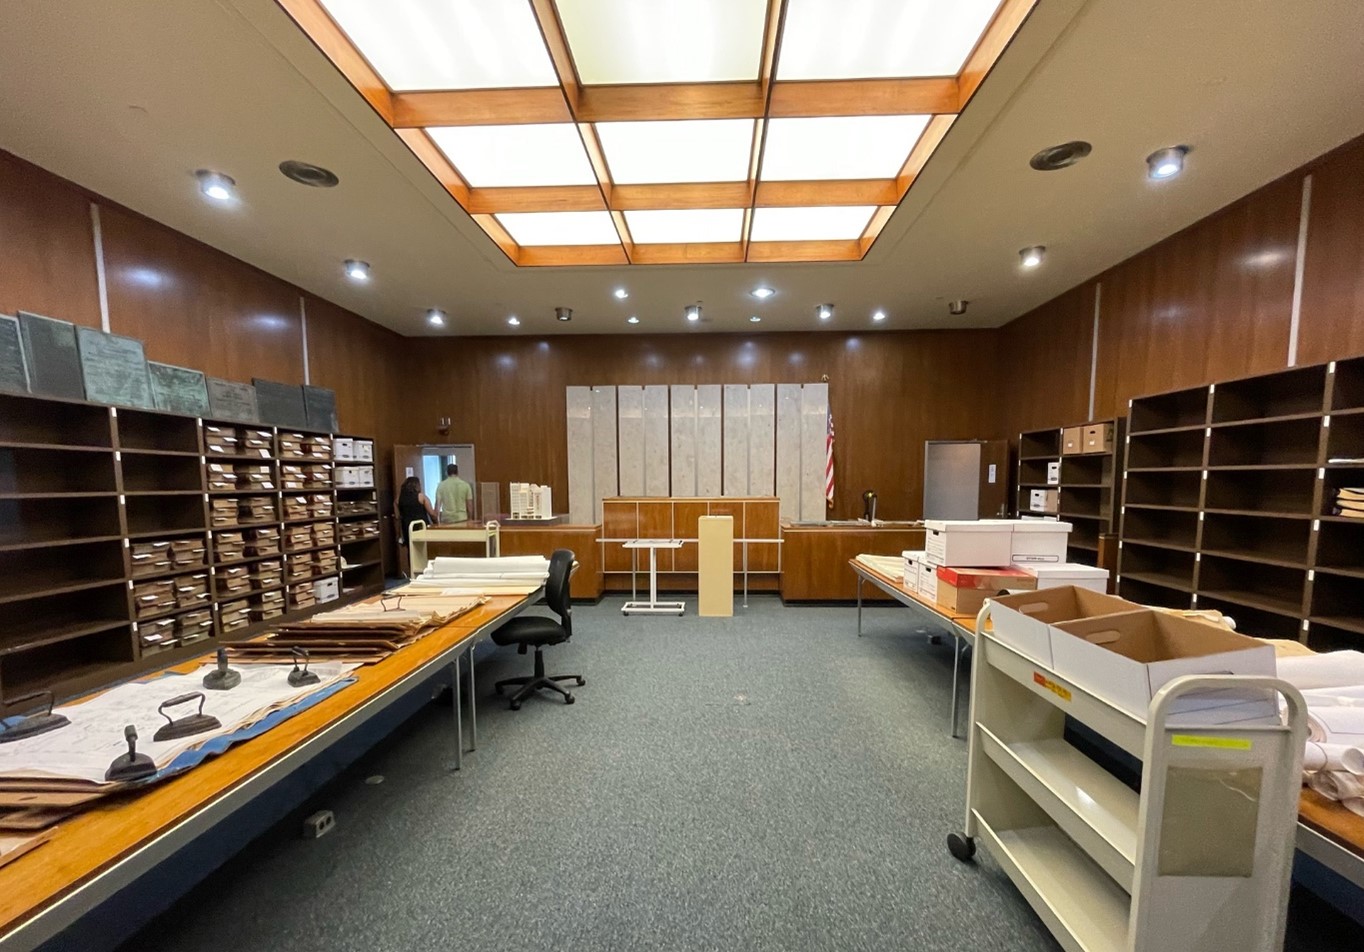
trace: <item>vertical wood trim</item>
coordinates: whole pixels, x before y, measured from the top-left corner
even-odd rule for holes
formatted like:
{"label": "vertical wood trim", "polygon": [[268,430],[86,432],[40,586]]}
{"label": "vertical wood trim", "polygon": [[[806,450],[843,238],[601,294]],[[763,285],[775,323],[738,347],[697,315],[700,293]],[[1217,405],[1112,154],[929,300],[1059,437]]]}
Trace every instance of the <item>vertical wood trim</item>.
{"label": "vertical wood trim", "polygon": [[302,343],[303,381],[305,385],[311,385],[308,340],[308,328],[305,298],[301,295],[299,299],[300,323]]}
{"label": "vertical wood trim", "polygon": [[107,333],[111,331],[110,315],[100,212],[98,203],[90,202],[90,209],[98,294],[101,317],[101,329]]}
{"label": "vertical wood trim", "polygon": [[1296,366],[1299,337],[1301,308],[1308,236],[1312,185],[1312,174],[1307,174],[1303,180],[1298,237],[1297,241],[1288,348],[1286,366]]}
{"label": "vertical wood trim", "polygon": [[1088,401],[1088,412],[1087,419],[1094,420],[1096,415],[1095,410],[1098,361],[1102,282],[1096,282],[1092,325],[1091,362]]}

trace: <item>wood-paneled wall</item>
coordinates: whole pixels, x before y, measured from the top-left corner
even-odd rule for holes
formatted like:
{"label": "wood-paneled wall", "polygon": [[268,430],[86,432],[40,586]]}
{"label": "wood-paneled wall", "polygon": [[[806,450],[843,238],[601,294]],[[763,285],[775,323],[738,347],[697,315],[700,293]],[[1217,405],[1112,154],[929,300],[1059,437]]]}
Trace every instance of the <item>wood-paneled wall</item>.
{"label": "wood-paneled wall", "polygon": [[1364,188],[1364,141],[1362,137],[1294,171],[1006,325],[1000,332],[1006,398],[998,416],[1004,427],[1000,435],[1015,438],[1020,430],[1061,425],[1087,419],[1094,297],[1098,286],[1099,311],[1094,418],[1124,415],[1131,397],[1286,367],[1289,360],[1295,276],[1305,177],[1311,176],[1297,346],[1297,364],[1314,363],[1364,352]]}
{"label": "wood-paneled wall", "polygon": [[[982,437],[996,432],[995,331],[921,331],[917,332],[640,335],[438,339],[409,352],[410,369],[404,372],[403,400],[409,408],[398,442],[472,442],[477,446],[481,481],[549,481],[560,509],[567,498],[566,386],[573,385],[816,383],[827,374],[835,429],[836,493],[831,519],[861,515],[860,493],[870,488],[878,492],[878,513],[885,518],[916,518],[922,509],[923,441]],[[453,418],[450,438],[438,437],[434,427],[441,416]]]}
{"label": "wood-paneled wall", "polygon": [[[340,424],[346,432],[375,436],[381,458],[377,471],[382,493],[390,489],[394,419],[402,412],[398,384],[403,354],[413,345],[401,336],[184,235],[105,200],[6,153],[0,152],[0,313],[24,309],[94,327],[102,326],[91,204],[98,206],[111,331],[142,339],[149,359],[200,369],[208,374],[246,382],[257,376],[289,383],[305,381],[304,312],[307,316],[308,379],[315,385],[336,389]],[[385,533],[385,548],[391,548],[391,533]]]}

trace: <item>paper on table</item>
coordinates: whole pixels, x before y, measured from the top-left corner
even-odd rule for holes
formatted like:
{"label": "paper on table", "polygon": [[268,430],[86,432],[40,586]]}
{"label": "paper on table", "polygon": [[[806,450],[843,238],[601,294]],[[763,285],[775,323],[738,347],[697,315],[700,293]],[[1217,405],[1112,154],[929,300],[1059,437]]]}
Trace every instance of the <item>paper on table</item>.
{"label": "paper on table", "polygon": [[1277,659],[1277,676],[1301,690],[1346,686],[1364,685],[1364,652],[1348,650],[1337,651],[1298,657],[1281,657]]}
{"label": "paper on table", "polygon": [[1305,746],[1303,770],[1310,772],[1323,770],[1334,771],[1345,771],[1364,777],[1364,749],[1347,745],[1323,743],[1308,740]]}
{"label": "paper on table", "polygon": [[1312,775],[1308,784],[1325,798],[1338,801],[1364,798],[1364,779],[1343,771],[1321,771]]}
{"label": "paper on table", "polygon": [[1359,816],[1364,816],[1364,798],[1352,798],[1341,801],[1343,806]]}
{"label": "paper on table", "polygon": [[1308,707],[1308,739],[1312,741],[1352,746],[1364,747],[1364,707],[1341,706],[1337,707]]}
{"label": "paper on table", "polygon": [[[188,675],[170,674],[150,682],[121,684],[83,703],[57,708],[71,723],[60,729],[0,747],[0,776],[73,778],[104,784],[107,769],[116,755],[127,752],[124,727],[134,723],[139,736],[138,751],[148,755],[162,768],[182,752],[253,723],[273,710],[290,704],[339,680],[357,665],[337,662],[311,665],[321,683],[293,688],[286,680],[292,665],[284,664],[244,666],[237,669],[242,675],[241,685],[229,691],[205,691],[204,713],[218,718],[222,727],[189,737],[157,742],[151,739],[167,718],[156,710],[162,702],[177,695],[202,690],[202,676],[217,667],[209,664]],[[197,710],[197,701],[170,710],[171,716],[178,718]]]}
{"label": "paper on table", "polygon": [[438,557],[430,561],[423,574],[427,576],[452,575],[495,575],[503,573],[538,573],[543,576],[548,573],[549,560],[541,556],[512,556],[510,557],[478,558],[464,557]]}

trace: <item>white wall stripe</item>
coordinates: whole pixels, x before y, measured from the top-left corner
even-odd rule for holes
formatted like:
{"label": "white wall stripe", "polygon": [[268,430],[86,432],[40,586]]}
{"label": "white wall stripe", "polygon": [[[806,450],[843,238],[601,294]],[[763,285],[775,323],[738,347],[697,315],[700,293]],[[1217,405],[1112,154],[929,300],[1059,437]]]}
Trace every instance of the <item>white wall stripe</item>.
{"label": "white wall stripe", "polygon": [[102,240],[102,230],[99,207],[97,203],[91,202],[90,206],[98,293],[101,315],[101,329],[107,333],[111,331],[110,317],[103,245]]}
{"label": "white wall stripe", "polygon": [[311,385],[308,342],[307,321],[305,298],[300,295],[299,302],[301,322],[303,371],[304,375],[303,380],[305,385]]}
{"label": "white wall stripe", "polygon": [[1312,174],[1304,176],[1300,212],[1300,219],[1297,243],[1287,361],[1287,366],[1291,367],[1296,365],[1300,322],[1301,303],[1309,223],[1312,183]]}
{"label": "white wall stripe", "polygon": [[1087,419],[1091,420],[1095,419],[1095,413],[1098,352],[1099,352],[1099,336],[1102,284],[1096,281],[1092,331],[1091,370],[1089,384],[1088,411]]}

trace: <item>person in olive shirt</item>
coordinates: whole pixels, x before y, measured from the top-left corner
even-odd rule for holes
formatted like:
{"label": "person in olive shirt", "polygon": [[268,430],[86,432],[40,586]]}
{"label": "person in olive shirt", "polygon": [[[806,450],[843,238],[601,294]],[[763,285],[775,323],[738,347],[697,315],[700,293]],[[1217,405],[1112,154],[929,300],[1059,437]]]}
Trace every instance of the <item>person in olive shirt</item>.
{"label": "person in olive shirt", "polygon": [[458,465],[450,464],[446,467],[447,477],[438,484],[435,496],[439,524],[446,525],[460,523],[468,520],[471,515],[472,489],[469,483],[458,477]]}

